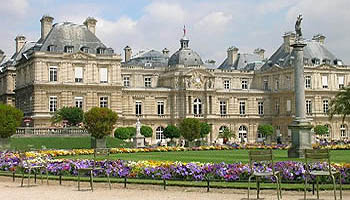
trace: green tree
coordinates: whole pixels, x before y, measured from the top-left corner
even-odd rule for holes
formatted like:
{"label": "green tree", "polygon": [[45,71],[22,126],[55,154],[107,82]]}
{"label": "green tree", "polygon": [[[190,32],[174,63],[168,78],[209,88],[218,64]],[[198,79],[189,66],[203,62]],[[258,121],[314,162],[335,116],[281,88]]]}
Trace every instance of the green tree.
{"label": "green tree", "polygon": [[84,115],[84,113],[82,109],[77,107],[63,107],[55,112],[54,115],[51,120],[55,123],[65,120],[67,121],[68,126],[76,126],[83,121]]}
{"label": "green tree", "polygon": [[224,142],[225,144],[226,142],[227,141],[231,140],[231,139],[236,137],[235,133],[230,129],[228,128],[224,128],[224,129],[221,133],[220,132],[218,136],[219,138],[223,138]]}
{"label": "green tree", "polygon": [[12,106],[3,104],[0,104],[0,137],[3,138],[8,138],[12,135],[16,133],[16,128],[20,126],[22,121],[23,116],[23,112],[20,110]]}
{"label": "green tree", "polygon": [[329,131],[327,126],[323,125],[316,125],[314,128],[314,130],[315,134],[316,134],[321,136],[327,134]]}
{"label": "green tree", "polygon": [[337,114],[342,116],[342,122],[344,122],[345,118],[350,115],[350,87],[346,87],[339,92],[337,94],[330,102],[329,111],[328,109],[328,114],[331,120],[333,117],[333,116]]}
{"label": "green tree", "polygon": [[203,138],[207,136],[211,131],[211,127],[208,123],[204,122],[201,122],[200,125],[200,137]]}
{"label": "green tree", "polygon": [[123,140],[130,139],[130,135],[131,135],[130,129],[129,129],[126,127],[120,127],[116,129],[114,133],[114,135],[115,137]]}
{"label": "green tree", "polygon": [[200,122],[198,119],[192,118],[185,118],[180,124],[180,132],[183,137],[190,142],[194,141],[195,139],[199,139],[200,137],[200,130],[201,130],[200,126]]}
{"label": "green tree", "polygon": [[97,139],[101,139],[105,137],[106,136],[110,135],[116,122],[118,118],[117,113],[108,108],[105,108],[95,107],[87,111],[84,115],[84,125],[85,127],[92,136],[93,137]]}
{"label": "green tree", "polygon": [[272,125],[268,124],[260,124],[258,127],[258,132],[267,137],[267,136],[271,136],[274,132],[274,127]]}
{"label": "green tree", "polygon": [[166,138],[171,138],[169,139],[173,140],[173,138],[179,138],[181,136],[179,128],[178,128],[174,125],[169,125],[164,129],[163,133]]}
{"label": "green tree", "polygon": [[149,126],[142,125],[140,131],[143,136],[147,138],[150,137],[152,137],[153,133],[153,131],[151,127]]}
{"label": "green tree", "polygon": [[129,136],[130,134],[129,139],[130,139],[136,136],[136,128],[134,127],[127,127],[127,128],[129,131]]}

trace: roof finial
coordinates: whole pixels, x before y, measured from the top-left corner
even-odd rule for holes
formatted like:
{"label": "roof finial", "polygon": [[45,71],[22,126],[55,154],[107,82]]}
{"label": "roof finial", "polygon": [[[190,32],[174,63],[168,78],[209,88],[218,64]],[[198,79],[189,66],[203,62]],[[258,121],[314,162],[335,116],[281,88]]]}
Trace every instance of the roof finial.
{"label": "roof finial", "polygon": [[184,24],[183,32],[184,32],[183,36],[185,37],[186,33],[186,28]]}

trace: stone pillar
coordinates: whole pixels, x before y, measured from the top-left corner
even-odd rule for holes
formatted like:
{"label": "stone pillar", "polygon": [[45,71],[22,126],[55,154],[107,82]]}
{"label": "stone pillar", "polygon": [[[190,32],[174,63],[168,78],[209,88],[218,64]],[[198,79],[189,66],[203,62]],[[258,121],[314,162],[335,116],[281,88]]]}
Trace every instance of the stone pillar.
{"label": "stone pillar", "polygon": [[292,145],[288,152],[288,157],[293,158],[300,158],[304,157],[304,149],[312,149],[311,142],[312,144],[311,137],[311,129],[312,127],[310,121],[306,119],[305,92],[303,55],[303,48],[307,45],[301,42],[295,42],[297,43],[290,45],[294,48],[292,53],[295,58],[294,62],[295,72],[294,78],[295,96],[295,107],[296,113],[295,118],[292,123],[288,126],[292,133]]}

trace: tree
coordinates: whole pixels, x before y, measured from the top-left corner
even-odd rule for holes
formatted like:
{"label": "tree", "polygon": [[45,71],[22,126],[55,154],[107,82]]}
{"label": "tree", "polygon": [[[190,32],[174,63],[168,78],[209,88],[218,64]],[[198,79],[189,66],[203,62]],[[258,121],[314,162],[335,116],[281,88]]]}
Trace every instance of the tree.
{"label": "tree", "polygon": [[173,140],[173,138],[179,138],[181,136],[179,128],[178,128],[174,125],[169,125],[164,129],[163,133],[166,138],[171,138],[169,139]]}
{"label": "tree", "polygon": [[134,127],[127,127],[127,128],[129,131],[129,139],[130,139],[136,136],[136,128]]}
{"label": "tree", "polygon": [[208,123],[204,122],[201,122],[200,125],[200,137],[203,138],[207,136],[211,131],[211,127]]}
{"label": "tree", "polygon": [[333,117],[333,116],[337,114],[342,115],[342,122],[344,122],[345,118],[350,115],[350,87],[347,87],[343,89],[331,100],[329,107],[328,114],[331,120]]}
{"label": "tree", "polygon": [[110,135],[116,122],[118,118],[117,113],[108,108],[103,108],[95,107],[87,111],[84,115],[84,125],[85,127],[92,136],[93,137],[97,139],[101,139],[105,137],[106,136]]}
{"label": "tree", "polygon": [[63,107],[55,112],[55,113],[51,120],[56,123],[65,120],[67,121],[67,125],[70,126],[76,126],[83,121],[84,115],[84,113],[82,109],[77,107]]}
{"label": "tree", "polygon": [[143,136],[147,138],[150,137],[152,137],[153,133],[153,129],[149,126],[142,125],[140,131]]}
{"label": "tree", "polygon": [[126,140],[126,139],[130,139],[130,133],[131,135],[130,129],[129,129],[126,127],[120,127],[116,129],[114,133],[114,136],[119,139]]}
{"label": "tree", "polygon": [[224,128],[224,129],[221,133],[220,132],[218,137],[221,138],[223,138],[225,144],[227,140],[228,142],[231,138],[235,138],[236,136],[232,130],[228,128]]}
{"label": "tree", "polygon": [[11,136],[16,133],[16,128],[20,126],[22,121],[23,116],[23,112],[20,110],[12,106],[3,104],[0,104],[0,138],[8,138]]}
{"label": "tree", "polygon": [[321,136],[327,134],[328,134],[329,131],[327,126],[321,125],[316,125],[314,128],[315,135],[316,134]]}
{"label": "tree", "polygon": [[196,139],[200,138],[200,133],[201,129],[200,126],[200,122],[198,119],[192,118],[185,118],[180,124],[180,132],[183,137],[190,142],[194,141]]}
{"label": "tree", "polygon": [[268,137],[266,136],[271,136],[274,132],[274,127],[272,125],[268,124],[260,124],[258,127],[258,132],[262,134],[263,136]]}

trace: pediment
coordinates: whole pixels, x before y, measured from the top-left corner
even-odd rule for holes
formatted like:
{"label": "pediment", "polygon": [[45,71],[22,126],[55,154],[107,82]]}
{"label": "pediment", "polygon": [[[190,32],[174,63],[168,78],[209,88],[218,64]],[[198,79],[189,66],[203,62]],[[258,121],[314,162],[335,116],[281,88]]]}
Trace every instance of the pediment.
{"label": "pediment", "polygon": [[263,71],[267,72],[266,71],[268,72],[272,72],[279,71],[284,68],[282,68],[282,67],[276,64],[275,64],[269,68]]}
{"label": "pediment", "polygon": [[209,78],[216,77],[213,74],[204,69],[192,69],[188,71],[185,74],[185,76],[192,76],[197,75],[195,76],[199,75],[203,77]]}
{"label": "pediment", "polygon": [[65,58],[78,59],[82,60],[94,58],[95,57],[91,55],[83,52],[78,52],[74,53],[65,55]]}

